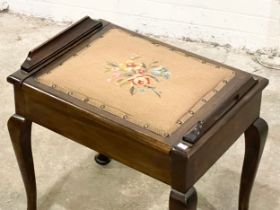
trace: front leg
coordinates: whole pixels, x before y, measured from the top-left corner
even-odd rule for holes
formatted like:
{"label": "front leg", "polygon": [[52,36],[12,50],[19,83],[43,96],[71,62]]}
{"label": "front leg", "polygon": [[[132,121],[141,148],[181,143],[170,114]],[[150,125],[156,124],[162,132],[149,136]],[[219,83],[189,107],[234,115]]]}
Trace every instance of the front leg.
{"label": "front leg", "polygon": [[179,143],[173,147],[170,153],[171,157],[171,190],[169,200],[169,210],[197,210],[197,194],[195,188],[193,187],[194,183],[189,177],[193,177],[193,170],[190,169],[189,162],[189,157],[186,151],[188,148],[188,146],[181,143]]}
{"label": "front leg", "polygon": [[170,194],[169,205],[169,210],[196,210],[197,208],[197,195],[196,191],[194,187],[192,187],[184,194],[172,189]]}
{"label": "front leg", "polygon": [[267,136],[268,130],[268,125],[263,119],[259,118],[246,130],[245,135],[245,154],[242,172],[240,188],[239,201],[239,210],[249,210],[249,201],[251,192],[254,182],[258,167],[263,151]]}
{"label": "front leg", "polygon": [[8,127],[11,139],[16,156],[21,173],[23,181],[25,186],[27,197],[27,210],[36,210],[36,184],[34,168],[32,153],[31,144],[31,122],[23,117],[16,114],[9,119],[8,123]]}

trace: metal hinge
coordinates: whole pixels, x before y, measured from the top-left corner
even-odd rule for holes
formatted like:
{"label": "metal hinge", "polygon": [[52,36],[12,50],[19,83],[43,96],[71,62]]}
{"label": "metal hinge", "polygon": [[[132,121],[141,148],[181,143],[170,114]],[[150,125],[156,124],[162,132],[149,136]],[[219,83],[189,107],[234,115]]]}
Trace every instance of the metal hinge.
{"label": "metal hinge", "polygon": [[203,133],[205,122],[206,121],[198,121],[196,125],[190,129],[190,130],[187,134],[183,136],[183,141],[193,144],[198,140]]}

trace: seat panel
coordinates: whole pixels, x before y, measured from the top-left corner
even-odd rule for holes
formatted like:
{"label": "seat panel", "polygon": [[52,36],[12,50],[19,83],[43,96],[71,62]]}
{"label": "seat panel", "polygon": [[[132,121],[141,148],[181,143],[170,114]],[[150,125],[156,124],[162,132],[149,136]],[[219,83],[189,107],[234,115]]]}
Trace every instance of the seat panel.
{"label": "seat panel", "polygon": [[235,72],[229,69],[222,67],[217,68],[215,65],[202,62],[199,58],[192,57],[176,51],[172,51],[170,48],[153,43],[143,38],[131,34],[123,30],[114,28],[109,30],[101,37],[93,40],[88,47],[83,49],[62,64],[50,70],[38,75],[37,80],[38,81],[82,100],[94,106],[109,112],[163,136],[167,136],[176,130],[179,126],[190,118],[211,98],[219,91],[224,88],[231,79],[235,76]]}

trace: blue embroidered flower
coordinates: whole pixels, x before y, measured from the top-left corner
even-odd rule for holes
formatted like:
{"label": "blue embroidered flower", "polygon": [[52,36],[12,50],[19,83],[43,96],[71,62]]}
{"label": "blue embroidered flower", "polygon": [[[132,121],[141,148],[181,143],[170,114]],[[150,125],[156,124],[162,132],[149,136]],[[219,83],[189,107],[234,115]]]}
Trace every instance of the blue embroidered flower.
{"label": "blue embroidered flower", "polygon": [[169,79],[170,77],[170,72],[164,67],[163,67],[159,66],[161,67],[156,67],[151,69],[151,71],[152,75],[165,78],[165,79]]}

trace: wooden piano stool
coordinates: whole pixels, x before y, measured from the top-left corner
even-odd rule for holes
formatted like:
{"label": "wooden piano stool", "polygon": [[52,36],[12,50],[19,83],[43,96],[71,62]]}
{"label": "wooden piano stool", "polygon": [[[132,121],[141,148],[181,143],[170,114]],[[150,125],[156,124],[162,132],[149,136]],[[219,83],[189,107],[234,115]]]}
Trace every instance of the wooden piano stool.
{"label": "wooden piano stool", "polygon": [[195,210],[197,206],[197,196],[194,185],[243,133],[245,133],[246,150],[240,185],[239,210],[248,210],[250,195],[266,139],[268,127],[265,121],[259,117],[262,91],[269,82],[265,79],[239,70],[135,33],[103,20],[94,20],[86,17],[30,52],[19,70],[8,77],[8,81],[14,85],[15,113],[7,122],[12,142],[24,183],[27,196],[28,210],[36,210],[36,185],[31,146],[31,124],[34,122],[98,152],[96,163],[107,164],[113,159],[150,176],[171,186],[169,210]]}

